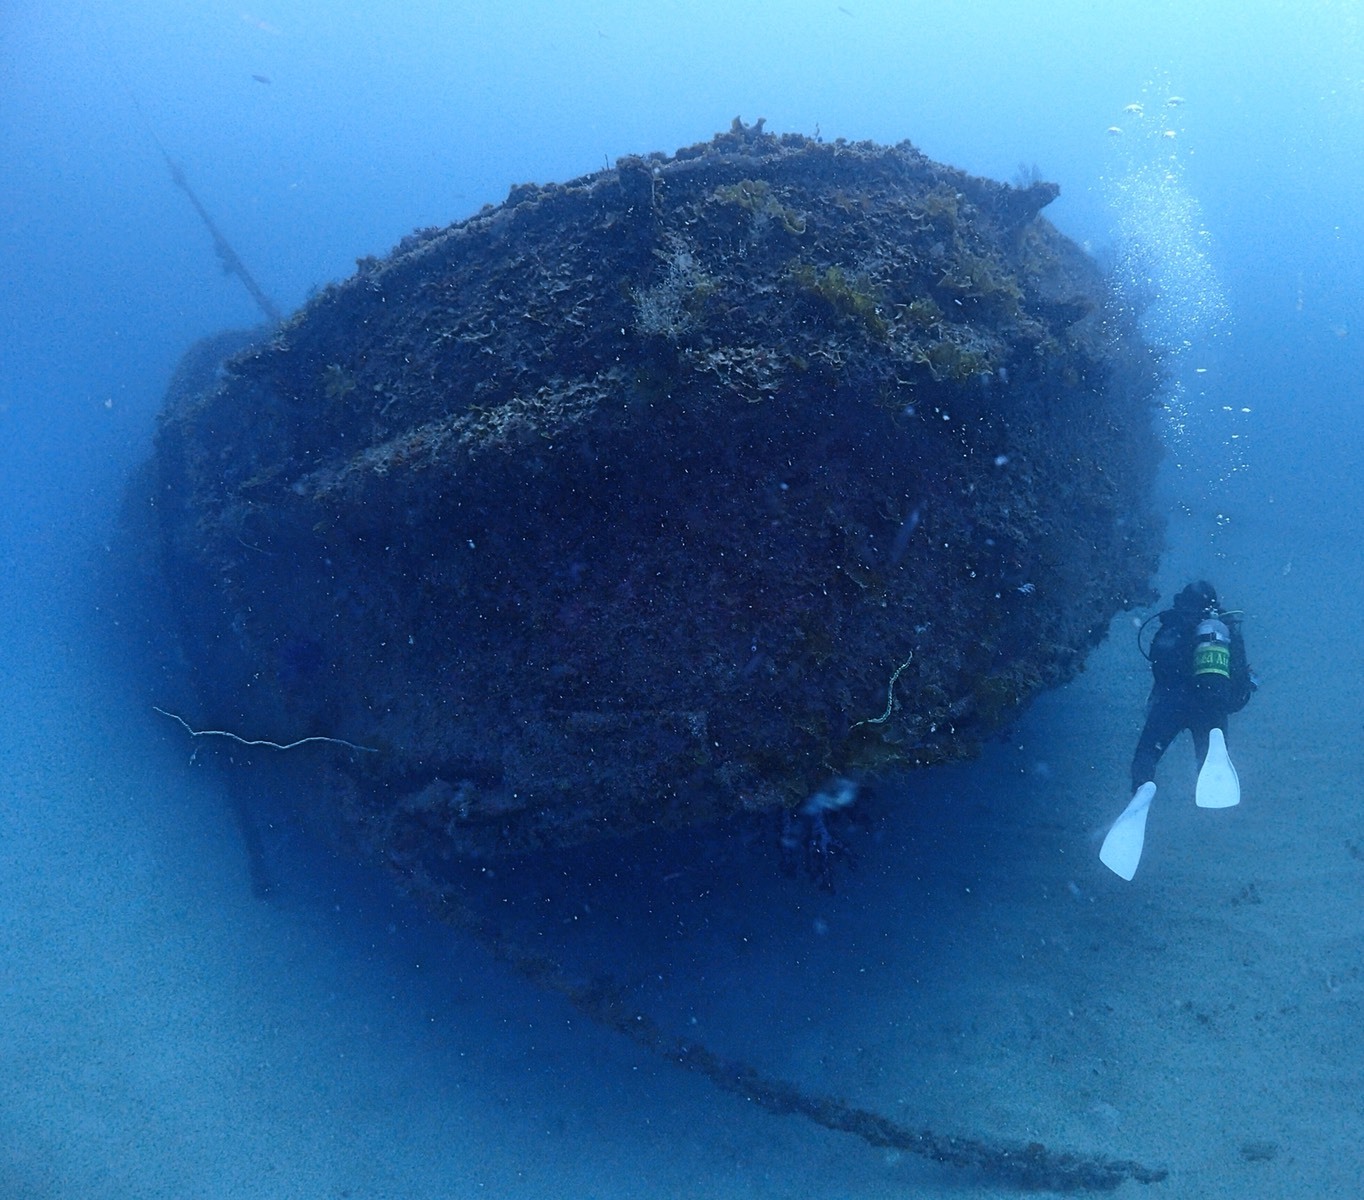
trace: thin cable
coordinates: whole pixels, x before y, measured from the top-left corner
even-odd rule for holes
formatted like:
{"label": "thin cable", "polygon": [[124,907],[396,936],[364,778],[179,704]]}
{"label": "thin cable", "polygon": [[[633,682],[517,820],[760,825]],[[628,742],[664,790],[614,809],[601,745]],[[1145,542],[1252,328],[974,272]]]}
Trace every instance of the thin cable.
{"label": "thin cable", "polygon": [[106,44],[104,48],[106,59],[125,91],[142,125],[168,167],[172,181],[186,196],[212,237],[214,249],[226,273],[236,276],[270,324],[277,325],[283,320],[280,312],[258,284],[239,256],[221,232],[197,195],[189,185],[183,166],[172,158],[139,100],[127,77]]}

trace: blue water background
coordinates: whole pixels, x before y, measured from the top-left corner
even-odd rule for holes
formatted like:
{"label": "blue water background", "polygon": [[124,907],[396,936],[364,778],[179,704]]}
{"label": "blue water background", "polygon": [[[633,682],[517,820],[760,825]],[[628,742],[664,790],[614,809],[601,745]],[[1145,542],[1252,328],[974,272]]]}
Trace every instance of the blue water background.
{"label": "blue water background", "polygon": [[1249,612],[1251,649],[1266,678],[1237,751],[1248,790],[1263,800],[1205,860],[1186,812],[1154,828],[1152,882],[1117,890],[1093,861],[1090,830],[1117,811],[1144,683],[1123,617],[1081,681],[1040,703],[1013,744],[977,765],[906,785],[905,816],[885,815],[861,872],[833,900],[744,872],[743,856],[713,866],[681,931],[620,915],[614,965],[662,1017],[817,1090],[845,1094],[911,1123],[1100,1150],[1170,1165],[1179,1195],[1350,1195],[1361,1170],[1363,940],[1355,809],[1360,777],[1359,613],[1364,387],[1364,13],[1358,3],[530,3],[11,4],[0,16],[0,1065],[0,1196],[994,1195],[989,1185],[762,1114],[654,1061],[508,974],[360,869],[309,843],[278,796],[272,857],[286,883],[270,905],[253,899],[223,786],[145,706],[144,683],[108,644],[131,619],[104,592],[124,483],[148,453],[162,392],[178,357],[197,337],[259,318],[165,168],[165,147],[267,293],[286,311],[413,229],[465,217],[518,182],[568,180],[630,154],[701,142],[739,115],[813,137],[912,141],[932,158],[1006,181],[1035,170],[1063,189],[1047,216],[1115,267],[1172,367],[1160,503],[1171,521],[1164,594],[1201,572]]}

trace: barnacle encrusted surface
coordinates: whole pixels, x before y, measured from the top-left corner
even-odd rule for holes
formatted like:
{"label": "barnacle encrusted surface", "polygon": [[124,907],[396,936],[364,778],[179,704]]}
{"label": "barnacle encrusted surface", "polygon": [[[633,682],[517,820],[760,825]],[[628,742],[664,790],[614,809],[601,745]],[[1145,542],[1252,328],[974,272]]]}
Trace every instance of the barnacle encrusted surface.
{"label": "barnacle encrusted surface", "polygon": [[443,229],[424,230],[317,297],[207,390],[170,396],[156,443],[156,498],[167,578],[177,595],[204,723],[286,739],[322,733],[380,749],[376,754],[321,753],[307,770],[317,797],[400,867],[551,846],[801,802],[834,775],[968,757],[1040,690],[1071,677],[1117,610],[1146,599],[1160,541],[1147,504],[1158,452],[1152,425],[1155,374],[1130,325],[1111,313],[1096,265],[1038,214],[1057,189],[996,184],[932,162],[913,148],[776,136],[736,123],[733,130],[671,156],[638,157],[564,185],[514,187],[506,202]]}

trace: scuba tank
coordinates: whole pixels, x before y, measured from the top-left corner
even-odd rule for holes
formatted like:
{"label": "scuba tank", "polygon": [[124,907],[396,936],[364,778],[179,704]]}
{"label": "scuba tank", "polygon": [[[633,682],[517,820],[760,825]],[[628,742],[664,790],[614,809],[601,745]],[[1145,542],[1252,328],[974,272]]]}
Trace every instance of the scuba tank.
{"label": "scuba tank", "polygon": [[1208,674],[1230,678],[1230,649],[1231,637],[1229,628],[1221,619],[1219,614],[1213,614],[1203,619],[1196,628],[1192,667],[1195,678]]}
{"label": "scuba tank", "polygon": [[1195,689],[1219,705],[1225,705],[1230,696],[1231,678],[1231,632],[1219,613],[1214,609],[1199,623],[1195,631],[1191,668]]}

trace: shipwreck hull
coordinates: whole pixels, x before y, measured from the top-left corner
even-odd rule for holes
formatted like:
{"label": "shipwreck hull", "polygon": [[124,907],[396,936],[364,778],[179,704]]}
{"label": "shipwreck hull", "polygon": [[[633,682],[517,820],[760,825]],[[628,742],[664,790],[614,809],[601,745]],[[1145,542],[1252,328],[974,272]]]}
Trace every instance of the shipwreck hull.
{"label": "shipwreck hull", "polygon": [[912,148],[775,137],[737,123],[731,132],[670,157],[634,158],[564,186],[516,187],[505,203],[444,229],[423,231],[316,298],[212,384],[171,395],[156,441],[154,497],[164,563],[199,701],[198,723],[281,741],[323,734],[373,749],[310,745],[311,799],[402,870],[447,859],[515,853],[800,804],[834,777],[965,758],[1040,691],[1070,678],[1118,610],[1148,599],[1161,536],[1147,500],[1159,451],[1152,426],[1155,373],[1133,330],[1109,310],[1098,268],[1038,214],[1056,189],[999,185],[931,162]]}

